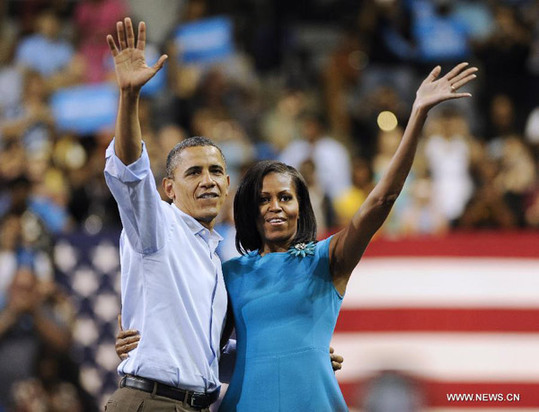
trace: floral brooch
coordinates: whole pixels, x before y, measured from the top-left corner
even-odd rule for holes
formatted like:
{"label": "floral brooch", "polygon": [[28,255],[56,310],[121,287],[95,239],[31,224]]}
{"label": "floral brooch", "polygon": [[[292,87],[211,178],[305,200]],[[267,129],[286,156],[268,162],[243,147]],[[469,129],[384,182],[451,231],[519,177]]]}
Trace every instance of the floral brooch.
{"label": "floral brooch", "polygon": [[288,249],[288,253],[289,253],[294,256],[300,257],[304,257],[308,255],[314,255],[315,247],[315,243],[316,242],[312,241],[308,243],[298,243],[294,245],[293,245]]}

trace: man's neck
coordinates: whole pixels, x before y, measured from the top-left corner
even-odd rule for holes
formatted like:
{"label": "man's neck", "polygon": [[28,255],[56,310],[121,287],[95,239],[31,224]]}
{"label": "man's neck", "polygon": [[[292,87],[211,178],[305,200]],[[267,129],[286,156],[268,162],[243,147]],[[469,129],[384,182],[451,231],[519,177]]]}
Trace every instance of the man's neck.
{"label": "man's neck", "polygon": [[181,208],[178,204],[174,203],[173,203],[181,212],[191,217],[198,222],[204,227],[209,230],[212,231],[215,225],[216,221],[216,217],[212,219],[209,222],[205,220],[199,219],[193,216],[189,213]]}

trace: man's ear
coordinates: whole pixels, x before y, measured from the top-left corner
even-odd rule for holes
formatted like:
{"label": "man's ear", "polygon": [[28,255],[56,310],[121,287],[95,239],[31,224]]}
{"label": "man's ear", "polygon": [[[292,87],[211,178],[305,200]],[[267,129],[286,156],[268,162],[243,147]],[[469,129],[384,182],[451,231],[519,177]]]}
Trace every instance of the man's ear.
{"label": "man's ear", "polygon": [[229,175],[225,176],[227,177],[227,181],[226,194],[228,197],[230,185],[230,177]]}
{"label": "man's ear", "polygon": [[169,199],[173,200],[175,199],[175,195],[173,187],[173,179],[166,177],[164,177],[162,183],[164,191]]}

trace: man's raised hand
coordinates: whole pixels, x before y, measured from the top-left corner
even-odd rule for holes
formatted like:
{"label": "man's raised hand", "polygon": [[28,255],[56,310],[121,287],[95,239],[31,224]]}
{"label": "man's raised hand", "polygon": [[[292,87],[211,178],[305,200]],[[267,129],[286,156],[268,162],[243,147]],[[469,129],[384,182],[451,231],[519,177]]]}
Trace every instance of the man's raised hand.
{"label": "man's raised hand", "polygon": [[112,55],[114,59],[115,69],[118,85],[121,90],[129,91],[138,93],[141,87],[153,77],[163,66],[168,56],[163,54],[156,63],[151,67],[147,65],[144,54],[146,38],[146,27],[144,22],[139,22],[137,39],[135,47],[135,36],[131,19],[128,17],[116,23],[118,42],[117,45],[112,35],[107,35],[107,41]]}

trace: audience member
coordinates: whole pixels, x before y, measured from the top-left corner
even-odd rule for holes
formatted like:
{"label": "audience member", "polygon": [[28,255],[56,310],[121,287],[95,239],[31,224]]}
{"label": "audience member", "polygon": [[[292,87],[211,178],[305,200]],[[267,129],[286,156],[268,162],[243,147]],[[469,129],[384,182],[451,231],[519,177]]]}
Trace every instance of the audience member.
{"label": "audience member", "polygon": [[517,220],[515,215],[506,202],[503,197],[502,191],[496,181],[496,177],[499,172],[498,163],[486,156],[477,163],[475,176],[476,184],[475,182],[476,189],[461,215],[458,221],[458,227],[466,229],[486,229],[496,228],[511,229],[516,226]]}
{"label": "audience member", "polygon": [[312,159],[308,158],[301,163],[299,167],[299,171],[304,178],[308,189],[313,210],[316,220],[319,233],[323,236],[328,233],[332,229],[337,227],[337,223],[335,213],[332,202],[329,196],[322,187],[317,177],[316,165]]}
{"label": "audience member", "polygon": [[42,75],[35,71],[26,71],[23,80],[23,91],[22,98],[19,104],[6,108],[3,113],[3,119],[0,120],[0,135],[2,140],[13,139],[20,139],[26,151],[30,153],[41,153],[50,149],[52,137],[53,118],[51,110],[47,103],[47,94],[45,81]]}
{"label": "audience member", "polygon": [[362,204],[374,186],[372,167],[366,159],[359,157],[355,157],[352,161],[352,185],[340,195],[335,198],[333,204],[335,209],[338,227],[340,227],[351,219],[355,212],[357,206]]}
{"label": "audience member", "polygon": [[75,57],[75,53],[73,45],[67,40],[61,37],[61,20],[52,8],[43,10],[36,16],[34,33],[27,36],[21,40],[16,48],[16,63],[25,68],[36,71],[46,80],[47,90],[53,90],[68,85],[76,83],[80,80],[81,74],[81,66],[79,61]]}
{"label": "audience member", "polygon": [[533,100],[529,101],[528,88],[529,77],[526,68],[526,64],[530,51],[531,38],[530,29],[521,19],[515,7],[503,2],[493,3],[494,26],[490,36],[483,41],[475,44],[475,54],[482,64],[482,71],[485,75],[484,82],[480,91],[480,98],[479,103],[483,102],[483,108],[487,107],[493,96],[500,93],[507,94],[517,105],[517,113],[526,110],[530,104],[536,104]]}
{"label": "audience member", "polygon": [[537,180],[537,174],[531,151],[524,143],[522,137],[517,135],[513,135],[508,137],[504,140],[500,158],[500,169],[496,179],[505,200],[515,215],[519,227],[525,227],[525,218],[526,202],[534,187],[534,185]]}
{"label": "audience member", "polygon": [[61,305],[55,298],[56,291],[53,283],[38,280],[31,262],[19,265],[8,290],[7,301],[0,314],[0,406],[9,407],[13,401],[12,396],[13,384],[19,380],[31,378],[36,375],[36,366],[39,359],[40,348],[44,346],[58,353],[67,351],[71,343],[70,325],[72,313],[65,313],[65,305]]}
{"label": "audience member", "polygon": [[77,51],[83,56],[85,68],[84,81],[92,83],[101,82],[111,78],[113,75],[113,66],[109,56],[107,44],[103,40],[108,33],[115,31],[115,23],[128,13],[128,5],[125,0],[82,0],[78,2],[74,12],[74,17],[76,32],[78,43]]}
{"label": "audience member", "polygon": [[432,185],[432,181],[428,175],[423,177],[418,177],[412,182],[409,194],[409,202],[404,207],[400,216],[401,223],[400,234],[405,236],[428,235],[440,236],[448,232],[449,227],[449,223],[442,211],[438,209],[433,199]]}
{"label": "audience member", "polygon": [[474,190],[473,182],[470,171],[475,151],[473,138],[470,134],[469,127],[462,114],[452,109],[444,109],[438,118],[433,121],[425,145],[425,153],[432,179],[432,186],[433,198],[436,203],[435,207],[443,212],[445,219],[454,225],[462,213]]}
{"label": "audience member", "polygon": [[349,154],[346,148],[339,142],[327,134],[325,122],[320,115],[312,113],[308,113],[301,116],[301,139],[294,140],[284,149],[280,156],[280,160],[285,163],[294,167],[299,168],[304,161],[310,157],[313,161],[315,166],[317,178],[323,190],[333,199],[350,187],[351,183],[351,170]]}

